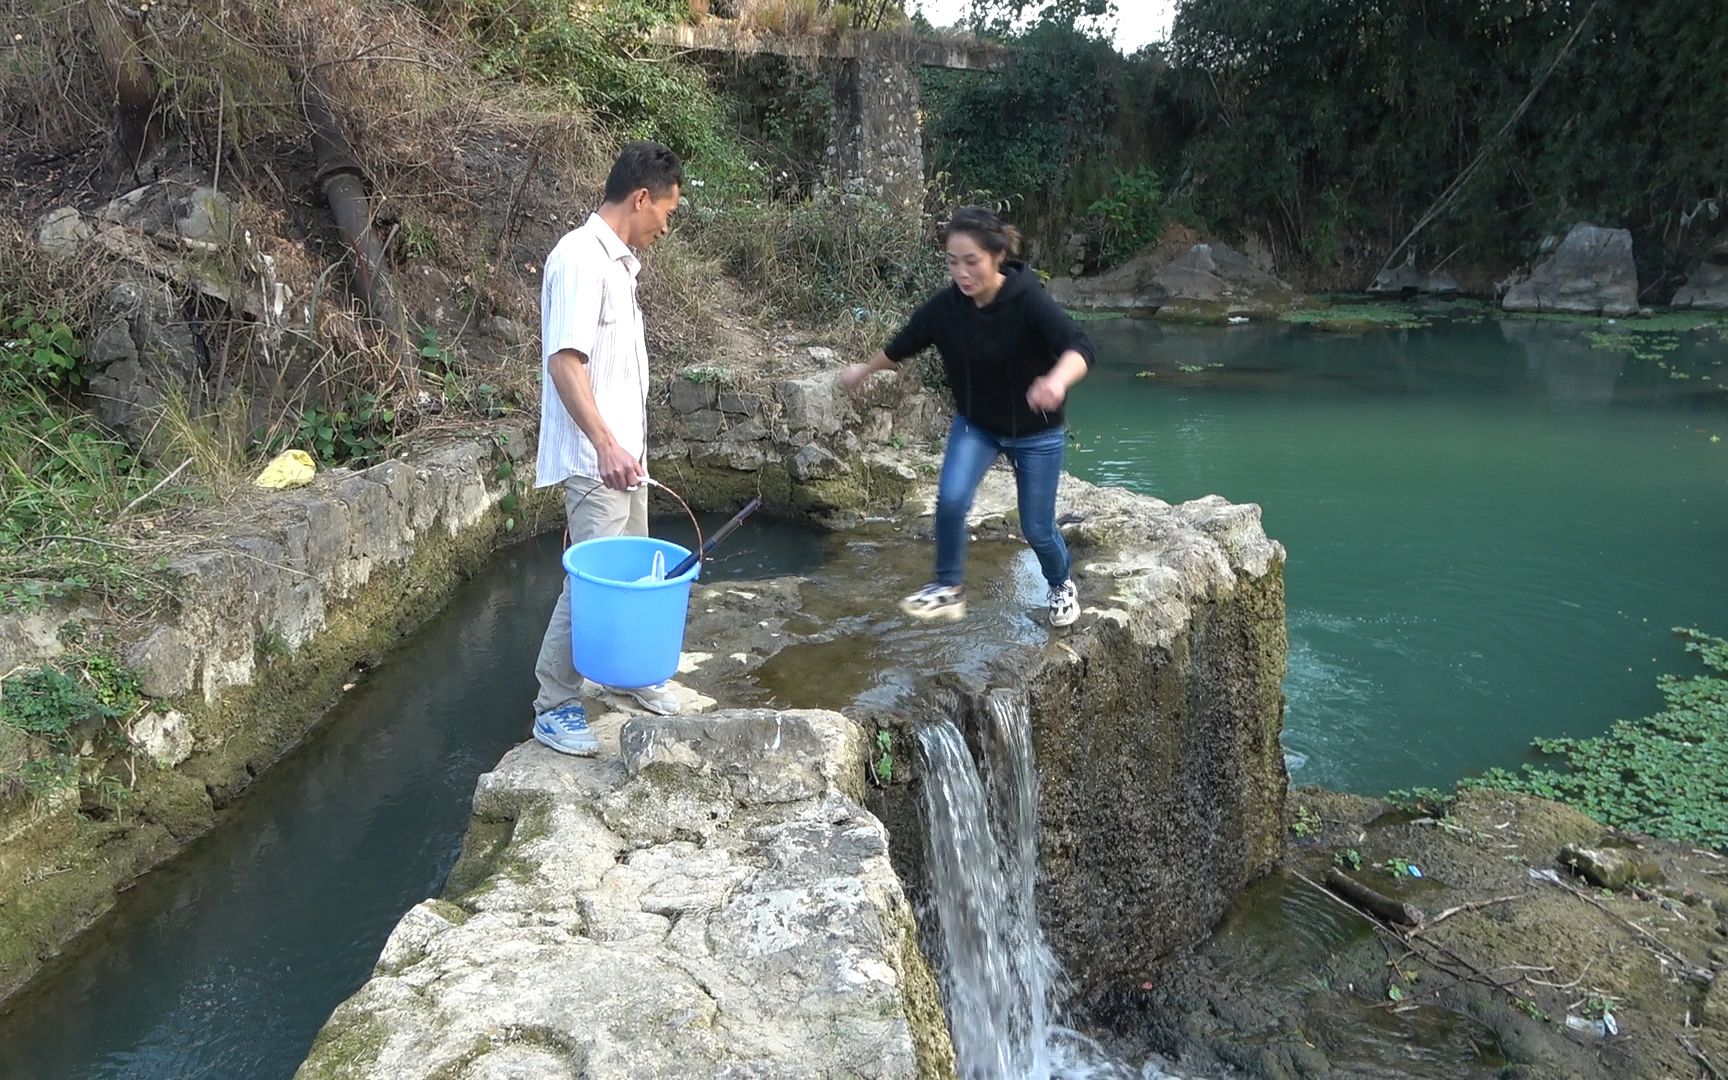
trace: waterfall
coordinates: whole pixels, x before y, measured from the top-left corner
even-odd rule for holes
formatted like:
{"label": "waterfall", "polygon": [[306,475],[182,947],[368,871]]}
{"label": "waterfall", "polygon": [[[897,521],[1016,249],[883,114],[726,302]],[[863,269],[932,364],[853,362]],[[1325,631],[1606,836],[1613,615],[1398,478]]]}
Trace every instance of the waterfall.
{"label": "waterfall", "polygon": [[1168,1076],[1149,1065],[1139,1070],[1112,1062],[1092,1040],[1055,1022],[1063,990],[1062,972],[1038,925],[1035,894],[1037,862],[1037,784],[1028,708],[1022,695],[997,691],[988,696],[979,738],[983,765],[980,769],[957,726],[946,717],[920,729],[929,899],[941,932],[938,968],[961,1080],[1148,1080]]}

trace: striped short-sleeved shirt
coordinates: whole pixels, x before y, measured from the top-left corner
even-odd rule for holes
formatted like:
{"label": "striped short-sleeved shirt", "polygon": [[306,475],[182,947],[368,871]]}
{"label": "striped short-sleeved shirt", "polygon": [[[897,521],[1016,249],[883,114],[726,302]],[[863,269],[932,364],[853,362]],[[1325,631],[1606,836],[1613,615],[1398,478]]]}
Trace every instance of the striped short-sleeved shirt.
{"label": "striped short-sleeved shirt", "polygon": [[621,446],[639,461],[646,463],[648,367],[643,318],[636,297],[636,281],[641,262],[600,216],[592,213],[584,224],[563,236],[546,260],[542,286],[542,391],[540,436],[536,466],[536,487],[559,483],[573,475],[600,477],[597,451],[566,408],[549,374],[548,358],[559,351],[574,350],[587,358],[586,368],[600,414]]}

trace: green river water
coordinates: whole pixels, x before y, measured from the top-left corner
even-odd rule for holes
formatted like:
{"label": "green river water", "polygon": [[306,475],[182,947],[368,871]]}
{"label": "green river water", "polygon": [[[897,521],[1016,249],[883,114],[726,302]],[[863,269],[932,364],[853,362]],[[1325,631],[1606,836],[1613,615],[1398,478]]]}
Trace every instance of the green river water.
{"label": "green river water", "polygon": [[1089,323],[1103,359],[1072,397],[1069,472],[1095,482],[1119,484],[1175,502],[1213,493],[1263,506],[1266,531],[1286,545],[1290,658],[1285,741],[1297,781],[1365,792],[1449,783],[1485,768],[1519,764],[1536,736],[1599,734],[1618,718],[1644,715],[1659,705],[1656,675],[1692,668],[1671,627],[1728,631],[1728,342],[1716,327],[1681,333],[1633,333],[1616,324],[1480,318],[1348,336],[1276,324],[1188,328],[1126,319]]}

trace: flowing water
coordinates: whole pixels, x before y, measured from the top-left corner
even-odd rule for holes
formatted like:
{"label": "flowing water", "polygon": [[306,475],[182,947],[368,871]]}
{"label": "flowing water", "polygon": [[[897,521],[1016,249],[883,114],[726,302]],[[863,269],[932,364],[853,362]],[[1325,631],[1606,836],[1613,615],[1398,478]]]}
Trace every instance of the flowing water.
{"label": "flowing water", "polygon": [[[1094,324],[1102,360],[1071,402],[1072,473],[1179,501],[1213,492],[1263,505],[1268,532],[1287,544],[1290,653],[1286,736],[1296,780],[1361,790],[1450,782],[1487,766],[1517,764],[1534,736],[1592,733],[1658,705],[1654,676],[1685,664],[1670,626],[1728,630],[1728,367],[1718,331],[1657,335],[1631,349],[1617,331],[1545,322],[1455,321],[1415,330],[1342,337],[1280,327],[1186,328],[1127,321]],[[954,724],[942,720],[921,731],[931,906],[941,931],[940,976],[962,1075],[971,1080],[1140,1076],[1058,1022],[1061,974],[1037,930],[1034,902],[1035,787],[1025,708],[996,698],[978,740],[981,770]],[[1491,1032],[1441,1009],[1390,1018],[1350,994],[1318,994],[1303,1007],[1336,1067],[1362,1076],[1483,1076],[1498,1070]],[[1244,994],[1307,994],[1309,973],[1362,924],[1275,878],[1250,890],[1225,921],[1213,949]]]}
{"label": "flowing water", "polygon": [[1151,1064],[1137,1070],[1112,1060],[1091,1040],[1058,1022],[1063,986],[1060,968],[1042,936],[1036,911],[1037,786],[1027,705],[1021,696],[997,691],[988,698],[984,730],[978,733],[984,767],[978,767],[963,735],[951,720],[943,719],[919,729],[930,907],[939,929],[940,953],[937,959],[961,1080],[1126,1080],[1167,1076]]}
{"label": "flowing water", "polygon": [[1285,543],[1290,656],[1286,734],[1296,781],[1370,793],[1417,785],[1443,786],[1490,766],[1517,766],[1535,737],[1594,734],[1660,706],[1656,675],[1696,669],[1669,628],[1685,625],[1728,634],[1728,346],[1718,328],[1650,335],[1614,325],[1488,318],[1352,336],[1262,324],[1223,328],[1186,328],[1133,320],[1090,323],[1102,360],[1072,396],[1070,472],[1094,482],[1119,484],[1175,502],[1213,493],[1263,506],[1268,534]]}

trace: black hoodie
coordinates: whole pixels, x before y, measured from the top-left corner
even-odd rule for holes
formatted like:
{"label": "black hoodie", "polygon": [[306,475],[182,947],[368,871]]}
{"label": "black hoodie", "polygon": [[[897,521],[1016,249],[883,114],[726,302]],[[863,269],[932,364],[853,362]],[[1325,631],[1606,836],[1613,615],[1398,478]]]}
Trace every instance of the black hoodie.
{"label": "black hoodie", "polygon": [[934,344],[942,359],[958,413],[992,434],[1003,437],[1025,436],[1063,425],[1063,410],[1040,411],[1029,406],[1026,395],[1033,381],[1051,371],[1059,357],[1071,348],[1093,363],[1095,346],[1046,292],[1038,274],[1021,261],[1003,263],[1004,282],[994,299],[982,308],[952,284],[935,294],[918,309],[882,351],[896,364]]}

